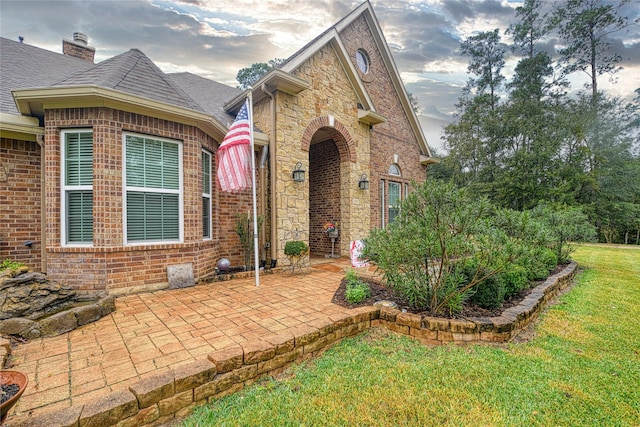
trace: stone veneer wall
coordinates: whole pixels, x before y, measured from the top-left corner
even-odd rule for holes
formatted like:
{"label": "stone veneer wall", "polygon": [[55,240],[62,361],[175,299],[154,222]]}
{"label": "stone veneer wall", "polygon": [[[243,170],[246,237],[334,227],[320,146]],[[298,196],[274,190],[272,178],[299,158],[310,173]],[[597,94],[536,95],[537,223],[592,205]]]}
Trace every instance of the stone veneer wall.
{"label": "stone veneer wall", "polygon": [[[0,261],[8,258],[14,261],[23,263],[33,269],[42,269],[41,214],[41,147],[35,142],[1,138],[0,143],[0,219]],[[27,241],[32,241],[34,245],[28,246],[23,245]]]}
{"label": "stone veneer wall", "polygon": [[[277,184],[275,206],[277,210],[278,260],[287,261],[283,252],[284,244],[291,232],[298,229],[302,240],[308,240],[311,230],[309,219],[309,179],[310,163],[318,160],[310,155],[309,142],[304,136],[322,128],[340,133],[334,139],[341,155],[339,181],[340,218],[335,218],[341,223],[341,242],[336,252],[347,255],[349,240],[366,236],[369,231],[369,193],[358,189],[358,179],[362,173],[369,174],[369,127],[358,121],[357,98],[338,58],[330,46],[325,46],[297,69],[294,74],[311,84],[311,88],[295,96],[277,92],[277,122],[276,137],[277,151],[276,180]],[[294,183],[291,177],[292,171],[297,162],[301,163],[308,176],[304,183]]]}
{"label": "stone veneer wall", "polygon": [[[33,419],[17,420],[16,427],[55,426],[79,427],[86,426],[158,426],[187,416],[195,407],[236,392],[254,383],[263,376],[280,374],[291,364],[314,357],[345,337],[352,336],[372,327],[383,327],[407,335],[427,344],[461,343],[497,343],[509,341],[538,316],[547,303],[570,283],[577,270],[577,264],[573,262],[561,272],[548,278],[517,306],[505,310],[501,316],[490,318],[473,318],[466,321],[455,319],[441,319],[405,313],[390,308],[364,307],[353,309],[354,315],[337,315],[327,323],[320,321],[298,327],[285,333],[268,336],[259,341],[229,347],[210,353],[205,360],[197,361],[135,383],[126,390],[117,391],[88,403],[63,409]],[[0,340],[0,356],[7,346]]]}

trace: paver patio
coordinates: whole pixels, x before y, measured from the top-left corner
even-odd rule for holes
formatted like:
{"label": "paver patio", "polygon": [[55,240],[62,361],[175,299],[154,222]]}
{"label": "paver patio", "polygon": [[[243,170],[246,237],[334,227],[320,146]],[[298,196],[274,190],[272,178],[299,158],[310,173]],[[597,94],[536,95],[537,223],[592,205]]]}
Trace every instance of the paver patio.
{"label": "paver patio", "polygon": [[120,297],[116,302],[116,311],[100,320],[59,336],[38,339],[19,345],[12,352],[13,368],[28,374],[30,382],[25,393],[9,415],[8,425],[18,424],[28,418],[71,406],[79,405],[117,390],[121,390],[138,381],[178,366],[206,358],[208,353],[236,343],[240,344],[302,325],[328,321],[331,317],[347,313],[349,309],[330,303],[349,263],[346,259],[314,263],[309,273],[301,275],[265,274],[261,276],[260,287],[256,287],[252,277],[176,290],[166,290]]}

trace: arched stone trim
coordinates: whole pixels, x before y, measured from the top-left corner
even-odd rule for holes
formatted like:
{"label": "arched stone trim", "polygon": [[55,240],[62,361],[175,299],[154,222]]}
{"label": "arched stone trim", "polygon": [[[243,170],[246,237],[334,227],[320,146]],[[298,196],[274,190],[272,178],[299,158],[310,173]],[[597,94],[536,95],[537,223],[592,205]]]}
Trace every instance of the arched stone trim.
{"label": "arched stone trim", "polygon": [[301,149],[308,152],[310,147],[311,141],[313,136],[318,130],[323,129],[334,141],[339,151],[341,160],[346,161],[356,162],[356,151],[355,142],[347,128],[335,118],[327,116],[315,118],[309,123],[304,132],[302,139]]}

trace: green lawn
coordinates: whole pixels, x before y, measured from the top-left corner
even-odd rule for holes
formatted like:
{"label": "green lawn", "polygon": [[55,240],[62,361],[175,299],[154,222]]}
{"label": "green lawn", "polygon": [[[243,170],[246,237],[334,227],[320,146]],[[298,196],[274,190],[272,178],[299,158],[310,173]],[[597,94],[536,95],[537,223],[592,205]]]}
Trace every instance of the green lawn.
{"label": "green lawn", "polygon": [[487,346],[449,346],[429,348],[407,338],[382,330],[373,330],[356,338],[344,340],[316,360],[293,367],[278,381],[267,379],[241,392],[198,409],[183,425],[188,426],[429,426],[640,426],[640,249],[586,246],[578,249],[572,257],[583,267],[572,290],[561,298],[558,304],[545,310],[537,326],[535,338],[530,342],[499,347]]}

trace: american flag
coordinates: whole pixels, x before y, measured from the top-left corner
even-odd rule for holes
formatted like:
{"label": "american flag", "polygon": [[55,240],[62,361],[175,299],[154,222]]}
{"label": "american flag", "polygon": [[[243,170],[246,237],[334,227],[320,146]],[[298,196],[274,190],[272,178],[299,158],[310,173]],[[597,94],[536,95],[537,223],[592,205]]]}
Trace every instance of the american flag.
{"label": "american flag", "polygon": [[251,183],[250,177],[251,169],[251,144],[250,123],[248,115],[248,99],[235,117],[236,118],[225,137],[217,152],[217,179],[222,191],[229,192],[238,192],[250,187]]}

